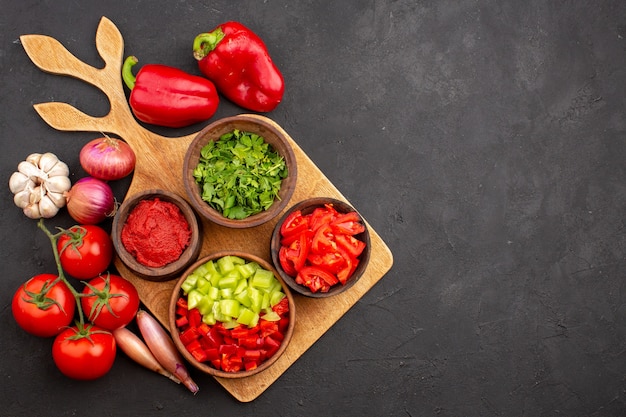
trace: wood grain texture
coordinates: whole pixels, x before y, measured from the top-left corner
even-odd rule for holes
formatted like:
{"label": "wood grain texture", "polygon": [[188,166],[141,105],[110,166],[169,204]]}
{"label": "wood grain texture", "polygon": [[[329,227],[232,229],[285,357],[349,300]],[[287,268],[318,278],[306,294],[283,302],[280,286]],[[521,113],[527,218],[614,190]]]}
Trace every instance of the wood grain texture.
{"label": "wood grain texture", "polygon": [[[53,38],[41,35],[25,35],[21,37],[22,45],[35,65],[43,71],[78,78],[95,86],[106,94],[111,104],[111,111],[103,117],[92,117],[65,103],[41,103],[34,106],[39,115],[53,128],[65,131],[85,131],[111,133],[122,138],[135,150],[137,158],[136,168],[126,196],[148,189],[162,189],[176,193],[187,199],[182,178],[184,156],[195,134],[177,138],[166,138],[149,131],[135,121],[125,97],[121,77],[124,44],[122,36],[115,25],[103,16],[96,32],[96,47],[105,63],[104,68],[94,68],[80,61]],[[306,326],[296,320],[293,338],[285,352],[270,369],[247,378],[239,379],[216,378],[219,383],[239,401],[248,402],[257,398],[389,271],[393,263],[393,257],[389,249],[369,223],[372,251],[369,264],[362,278],[346,292],[326,299],[315,299],[294,295],[298,317],[307,317]],[[231,229],[202,220],[203,240],[199,257],[221,250],[236,250],[248,252],[271,262],[269,245],[272,232],[277,220],[249,229]],[[287,135],[295,154],[298,166],[298,179],[294,193],[288,206],[310,197],[333,197],[347,202],[347,200],[310,159],[292,138]],[[117,257],[114,264],[121,275],[134,283],[144,304],[160,322],[168,328],[168,307],[170,296],[176,281],[156,282],[144,280],[132,273]],[[251,115],[269,122],[284,131],[277,123],[263,116]]]}

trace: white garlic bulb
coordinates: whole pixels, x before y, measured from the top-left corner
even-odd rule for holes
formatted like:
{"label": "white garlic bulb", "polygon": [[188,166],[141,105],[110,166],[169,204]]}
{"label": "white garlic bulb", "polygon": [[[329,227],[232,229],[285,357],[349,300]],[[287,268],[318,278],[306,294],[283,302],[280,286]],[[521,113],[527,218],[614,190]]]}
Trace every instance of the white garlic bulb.
{"label": "white garlic bulb", "polygon": [[18,164],[18,170],[12,174],[9,180],[9,187],[14,196],[14,203],[23,210],[26,216],[33,219],[46,218],[51,218],[67,203],[64,193],[71,188],[71,182],[69,178],[69,168],[65,163],[59,160],[55,154],[49,152],[44,154],[34,153]]}

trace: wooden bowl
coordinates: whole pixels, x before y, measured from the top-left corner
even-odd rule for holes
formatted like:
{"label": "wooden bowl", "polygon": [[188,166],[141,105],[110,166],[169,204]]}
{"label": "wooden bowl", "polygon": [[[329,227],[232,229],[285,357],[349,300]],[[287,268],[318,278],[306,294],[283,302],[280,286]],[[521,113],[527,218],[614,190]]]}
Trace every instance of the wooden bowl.
{"label": "wooden bowl", "polygon": [[[295,324],[295,305],[293,297],[288,287],[277,272],[270,263],[254,255],[238,251],[222,251],[210,254],[198,260],[193,265],[189,266],[173,288],[169,306],[169,326],[171,330],[171,336],[177,348],[185,359],[193,366],[201,371],[213,376],[218,377],[231,379],[248,377],[263,371],[270,367],[284,352],[292,338]],[[289,303],[289,323],[280,346],[275,354],[260,364],[257,368],[248,371],[232,372],[228,372],[214,368],[208,364],[196,360],[181,341],[179,329],[176,324],[176,315],[177,303],[180,297],[184,295],[181,286],[189,274],[190,274],[199,267],[210,260],[215,260],[228,255],[232,255],[240,257],[249,262],[252,261],[256,262],[263,268],[272,272],[276,278],[281,284],[283,292],[285,293]]]}
{"label": "wooden bowl", "polygon": [[[260,225],[276,217],[287,205],[295,189],[297,177],[297,165],[295,156],[288,139],[284,132],[268,121],[248,115],[239,115],[220,119],[210,124],[200,131],[190,145],[184,158],[183,177],[184,185],[192,206],[200,215],[217,224],[232,228],[246,228]],[[244,219],[230,219],[226,217],[219,211],[213,208],[201,198],[200,187],[196,182],[193,176],[193,172],[199,161],[201,149],[210,141],[216,141],[224,134],[231,132],[236,129],[245,132],[255,133],[263,137],[275,150],[279,154],[284,158],[288,171],[287,177],[282,180],[279,196],[268,210],[250,216]]]}
{"label": "wooden bowl", "polygon": [[[300,202],[294,205],[285,212],[276,225],[273,231],[270,244],[270,255],[277,271],[285,283],[295,292],[308,297],[317,298],[323,298],[337,295],[347,290],[357,282],[366,269],[370,258],[371,246],[369,231],[367,225],[360,214],[349,204],[343,201],[332,198],[322,197],[315,197]],[[329,203],[340,213],[356,212],[361,220],[366,229],[363,232],[354,236],[366,244],[365,248],[361,254],[357,257],[359,264],[343,286],[341,283],[332,286],[328,292],[313,292],[307,287],[296,282],[295,277],[291,276],[285,272],[281,265],[279,255],[281,244],[281,226],[287,217],[293,212],[297,210],[301,211],[302,215],[307,215],[313,212],[317,207],[323,207]]]}
{"label": "wooden bowl", "polygon": [[[118,256],[125,265],[139,276],[150,281],[165,281],[173,279],[199,257],[201,246],[201,226],[192,208],[183,198],[176,194],[168,191],[157,189],[151,189],[133,195],[126,199],[119,208],[112,223],[112,239]],[[168,202],[174,203],[181,211],[190,227],[191,233],[191,239],[189,244],[178,259],[164,266],[158,267],[149,267],[139,262],[125,247],[121,239],[122,230],[129,215],[141,200],[151,200],[156,198]]]}

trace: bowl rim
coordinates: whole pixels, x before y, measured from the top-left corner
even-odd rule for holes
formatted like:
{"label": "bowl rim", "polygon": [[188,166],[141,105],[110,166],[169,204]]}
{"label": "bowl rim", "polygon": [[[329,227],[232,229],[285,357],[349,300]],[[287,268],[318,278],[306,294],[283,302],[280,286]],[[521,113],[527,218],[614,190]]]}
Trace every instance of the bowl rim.
{"label": "bowl rim", "polygon": [[[240,114],[219,119],[213,122],[198,132],[190,144],[185,154],[183,164],[183,181],[186,192],[191,204],[200,215],[217,224],[231,228],[245,228],[254,227],[265,223],[276,217],[288,204],[295,190],[298,173],[297,160],[288,134],[278,125],[266,117],[247,114]],[[269,209],[240,220],[228,218],[201,199],[198,187],[192,175],[196,164],[192,162],[192,158],[202,146],[210,140],[218,140],[221,135],[233,129],[228,129],[216,137],[210,137],[210,132],[235,122],[244,122],[259,126],[272,133],[282,145],[285,152],[281,152],[274,143],[269,144],[284,157],[288,170],[288,175],[282,182],[278,197]],[[267,143],[268,141],[267,135],[261,135]],[[244,129],[248,132],[253,129]]]}
{"label": "bowl rim", "polygon": [[[277,271],[289,287],[295,292],[301,295],[312,298],[325,298],[341,294],[354,286],[365,272],[369,264],[371,253],[371,239],[368,225],[361,213],[352,206],[349,202],[332,197],[311,197],[296,203],[285,211],[276,224],[272,233],[270,244],[271,257]],[[295,278],[287,274],[280,265],[279,255],[280,241],[280,227],[289,215],[296,210],[305,210],[305,214],[313,210],[318,207],[323,207],[326,204],[332,204],[341,212],[353,211],[357,213],[366,229],[357,236],[366,243],[366,249],[358,256],[359,264],[353,274],[344,285],[338,284],[334,286],[326,293],[317,292],[313,292],[304,286],[295,282]]]}
{"label": "bowl rim", "polygon": [[[142,278],[153,281],[165,281],[173,279],[191,263],[197,259],[201,246],[201,225],[196,216],[195,212],[186,200],[176,193],[162,189],[147,189],[131,195],[123,201],[113,219],[111,235],[118,258],[130,269]],[[121,233],[128,216],[140,201],[153,199],[158,197],[177,205],[186,219],[191,231],[191,239],[188,245],[177,260],[161,267],[154,268],[143,265],[136,260],[132,254],[127,251],[121,240]]]}
{"label": "bowl rim", "polygon": [[[222,250],[210,253],[197,260],[185,270],[173,287],[168,308],[168,320],[171,336],[176,347],[184,358],[195,368],[215,377],[230,379],[236,379],[248,377],[264,371],[271,367],[281,356],[287,348],[292,338],[296,322],[296,308],[294,299],[289,287],[278,273],[271,263],[260,257],[253,254],[237,250]],[[264,268],[271,271],[281,284],[283,290],[289,301],[289,323],[283,339],[279,348],[273,356],[261,364],[255,369],[249,371],[231,372],[216,369],[209,365],[197,361],[187,350],[180,340],[180,333],[176,326],[176,304],[182,293],[181,286],[188,275],[201,265],[211,260],[215,260],[228,255],[240,256],[248,261],[255,261]]]}

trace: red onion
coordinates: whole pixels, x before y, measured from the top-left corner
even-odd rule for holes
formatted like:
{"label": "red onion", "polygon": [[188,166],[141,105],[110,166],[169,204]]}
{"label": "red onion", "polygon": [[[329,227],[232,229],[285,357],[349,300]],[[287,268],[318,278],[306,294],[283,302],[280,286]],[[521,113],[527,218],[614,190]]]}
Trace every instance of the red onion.
{"label": "red onion", "polygon": [[64,195],[67,200],[67,208],[70,215],[74,220],[81,224],[96,224],[101,222],[108,217],[114,216],[116,209],[115,198],[111,187],[105,182],[96,178],[90,177],[85,177],[77,181]]}
{"label": "red onion", "polygon": [[84,170],[93,177],[107,181],[120,179],[130,174],[134,169],[136,161],[135,153],[127,143],[119,139],[108,137],[94,139],[83,146],[79,155],[80,163]]}

